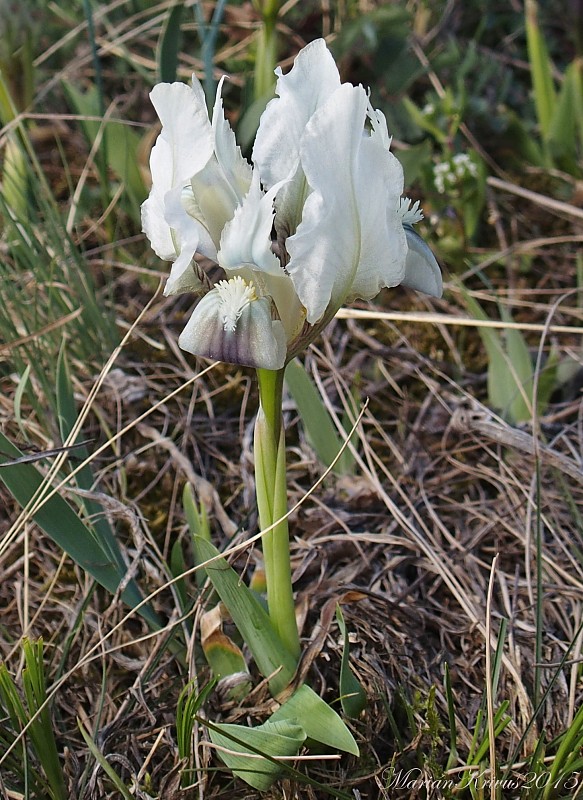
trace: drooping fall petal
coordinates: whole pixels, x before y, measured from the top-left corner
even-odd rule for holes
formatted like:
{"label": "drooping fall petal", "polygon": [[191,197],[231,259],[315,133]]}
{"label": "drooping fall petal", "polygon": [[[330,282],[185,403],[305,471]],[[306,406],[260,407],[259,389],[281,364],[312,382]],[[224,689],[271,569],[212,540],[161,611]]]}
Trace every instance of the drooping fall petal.
{"label": "drooping fall petal", "polygon": [[213,245],[204,227],[187,211],[185,197],[186,190],[179,186],[167,193],[165,199],[165,219],[172,233],[172,238],[177,253],[164,289],[164,295],[169,295],[192,291],[196,292],[202,289],[203,285],[194,267],[193,260],[195,252],[206,252]]}
{"label": "drooping fall petal", "polygon": [[441,297],[443,289],[441,269],[431,250],[421,237],[411,226],[405,225],[404,229],[406,234],[408,247],[405,268],[405,275],[402,281],[403,285],[436,297]]}
{"label": "drooping fall petal", "polygon": [[227,281],[221,281],[199,301],[179,339],[179,347],[196,355],[217,360],[270,370],[278,370],[284,366],[287,352],[285,333],[281,321],[272,319],[271,299],[267,297],[258,298],[252,285],[243,280],[239,275]]}

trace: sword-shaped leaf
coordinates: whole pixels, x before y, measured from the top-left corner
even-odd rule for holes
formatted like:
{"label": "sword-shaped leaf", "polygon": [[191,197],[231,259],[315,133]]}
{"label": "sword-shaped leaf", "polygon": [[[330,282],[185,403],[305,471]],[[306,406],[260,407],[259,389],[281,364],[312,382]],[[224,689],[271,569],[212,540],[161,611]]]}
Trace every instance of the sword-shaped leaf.
{"label": "sword-shaped leaf", "polygon": [[[248,784],[261,791],[266,791],[279,776],[284,769],[277,762],[276,758],[297,756],[307,734],[300,725],[284,720],[276,722],[270,720],[260,726],[251,728],[233,724],[214,724],[209,731],[211,741],[219,748],[218,753],[221,759],[233,772]],[[262,757],[260,753],[270,757]]]}
{"label": "sword-shaped leaf", "polygon": [[[35,523],[80,566],[105,588],[114,594],[125,575],[125,568],[120,567],[124,562],[116,542],[117,553],[115,559],[111,553],[111,544],[106,550],[92,529],[84,524],[71,506],[59,494],[53,494],[38,510],[33,516]],[[4,466],[0,471],[0,477],[20,505],[25,509],[38,494],[45,482],[43,475],[30,463],[20,463],[14,465]],[[23,453],[8,439],[0,431],[0,464],[22,457]],[[135,581],[131,580],[122,593],[122,598],[132,609],[142,602],[143,597]],[[138,611],[153,627],[158,627],[160,622],[157,616],[150,607],[143,605]]]}
{"label": "sword-shaped leaf", "polygon": [[[235,625],[249,648],[259,670],[264,677],[269,678],[270,691],[275,696],[288,686],[294,676],[297,664],[294,658],[286,649],[275,631],[267,613],[250,589],[242,582],[240,577],[230,566],[224,558],[220,557],[205,567],[207,574],[220,598],[226,607]],[[209,542],[198,536],[193,536],[197,563],[202,563],[221,555],[219,551]]]}
{"label": "sword-shaped leaf", "polygon": [[270,718],[271,722],[287,720],[298,724],[305,730],[307,739],[320,743],[337,750],[341,750],[359,756],[359,748],[353,736],[339,715],[318,695],[305,683],[297,689],[294,693]]}

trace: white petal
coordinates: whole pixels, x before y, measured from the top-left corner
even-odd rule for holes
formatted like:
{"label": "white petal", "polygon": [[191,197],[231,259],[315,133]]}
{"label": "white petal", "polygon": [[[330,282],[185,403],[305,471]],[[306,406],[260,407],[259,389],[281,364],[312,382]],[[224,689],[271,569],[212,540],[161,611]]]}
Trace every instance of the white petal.
{"label": "white petal", "polygon": [[398,285],[404,277],[407,246],[401,216],[398,212],[400,196],[403,188],[403,171],[400,163],[388,150],[389,139],[383,116],[377,111],[376,124],[371,135],[363,138],[359,152],[355,178],[357,201],[360,224],[361,250],[358,268],[347,296],[347,301],[359,298],[367,300],[375,297],[382,288]]}
{"label": "white petal", "polygon": [[314,114],[307,126],[302,140],[301,161],[305,175],[313,190],[305,202],[302,220],[295,234],[287,239],[287,248],[291,258],[287,268],[300,299],[307,310],[307,321],[313,324],[321,317],[331,302],[340,305],[352,285],[360,259],[361,248],[359,211],[355,183],[359,149],[362,142],[368,100],[364,88],[343,84],[332,96],[327,103]]}
{"label": "white petal", "polygon": [[385,116],[381,110],[373,108],[369,101],[368,108],[368,115],[371,126],[371,137],[387,150],[389,150],[391,145],[392,139],[389,135]]}
{"label": "white petal", "polygon": [[165,219],[165,194],[170,189],[168,178],[170,173],[166,166],[170,161],[169,144],[159,137],[157,142],[152,150],[150,160],[150,166],[153,182],[149,197],[141,206],[142,229],[147,236],[156,255],[163,260],[173,260],[176,255],[175,243],[172,237],[171,230]]}
{"label": "white petal", "polygon": [[254,282],[261,287],[263,293],[271,296],[285,330],[288,343],[300,333],[306,318],[306,312],[297,295],[290,277],[280,270],[279,274],[252,272]]}
{"label": "white petal", "polygon": [[254,170],[251,187],[243,202],[237,209],[231,221],[225,226],[218,255],[218,263],[226,270],[238,270],[245,267],[277,275],[282,273],[280,262],[271,250],[271,235],[274,213],[273,206],[274,198],[281,184],[277,184],[264,194],[261,189],[258,170]]}
{"label": "white petal", "polygon": [[221,94],[224,81],[224,77],[220,80],[217,90],[215,103],[213,111],[212,126],[214,138],[214,148],[217,161],[230,185],[235,189],[239,201],[248,192],[252,175],[251,165],[242,157],[240,149],[236,144],[235,135],[228,122],[225,118]]}
{"label": "white petal", "polygon": [[204,286],[196,276],[191,264],[195,253],[199,247],[201,225],[186,212],[181,201],[182,190],[179,186],[166,194],[165,214],[168,225],[171,230],[177,255],[172,266],[164,291],[165,296],[191,291],[200,291]]}
{"label": "white petal", "polygon": [[221,94],[223,79],[218,86],[213,114],[212,129],[214,153],[200,170],[191,173],[190,182],[192,193],[192,200],[186,207],[188,212],[197,219],[201,226],[200,252],[215,260],[221,236],[226,223],[231,220],[236,209],[249,189],[251,181],[251,167],[241,154],[240,149],[236,144],[235,136],[224,116]]}
{"label": "white petal", "polygon": [[201,219],[213,243],[215,249],[218,249],[220,238],[226,223],[231,219],[240,201],[239,195],[227,181],[214,155],[201,171],[192,177],[191,184],[194,197],[202,215]]}
{"label": "white petal", "polygon": [[[183,211],[184,213],[198,224],[199,238],[199,243],[197,248],[197,252],[216,262],[217,253],[217,249],[209,232],[206,227],[204,216],[199,204],[194,196],[191,184],[183,189],[180,195],[180,206],[176,210],[180,220]],[[166,207],[166,217],[169,222],[173,221],[173,208],[167,200]]]}
{"label": "white petal", "polygon": [[207,163],[213,153],[213,143],[212,130],[207,111],[204,92],[194,74],[192,88],[180,82],[170,84],[162,83],[155,86],[150,95],[153,104],[162,123],[162,131],[160,137],[170,144],[168,151],[170,157],[167,162],[167,189],[172,188],[179,184],[184,184]]}
{"label": "white petal", "polygon": [[276,71],[278,78],[275,90],[278,97],[269,102],[261,118],[253,150],[253,161],[259,168],[263,184],[268,188],[289,176],[295,169],[299,158],[300,142],[304,129],[311,116],[340,87],[340,77],[334,61],[323,40],[319,39],[309,44],[299,52],[290,72],[284,76],[279,67]]}
{"label": "white petal", "polygon": [[405,276],[402,283],[407,286],[435,297],[441,297],[443,291],[441,269],[431,250],[420,236],[410,226],[405,226],[408,248]]}
{"label": "white petal", "polygon": [[273,320],[271,314],[271,300],[267,297],[257,299],[242,278],[237,277],[227,281],[223,281],[200,300],[179,339],[179,345],[182,349],[202,357],[264,369],[277,370],[284,366],[287,353],[285,334],[280,320]]}
{"label": "white petal", "polygon": [[193,88],[181,83],[165,83],[156,85],[151,93],[152,102],[162,122],[162,130],[151,153],[150,162],[152,185],[150,194],[142,207],[142,224],[156,254],[164,260],[173,260],[179,253],[176,239],[166,219],[166,195],[171,190],[184,185],[194,173],[202,169],[213,153],[212,132],[201,86],[193,75]]}
{"label": "white petal", "polygon": [[[404,277],[407,248],[406,237],[398,211],[403,185],[403,171],[398,161],[388,150],[390,139],[383,114],[372,110],[362,87],[353,87],[345,84],[332,96],[327,104],[315,113],[307,126],[301,149],[301,162],[308,181],[314,191],[306,200],[302,220],[295,234],[286,241],[291,260],[287,267],[300,298],[308,310],[308,322],[314,325],[327,309],[336,310],[345,300],[373,298],[382,287],[398,285]],[[371,134],[364,133],[364,123],[368,113],[372,128]]]}

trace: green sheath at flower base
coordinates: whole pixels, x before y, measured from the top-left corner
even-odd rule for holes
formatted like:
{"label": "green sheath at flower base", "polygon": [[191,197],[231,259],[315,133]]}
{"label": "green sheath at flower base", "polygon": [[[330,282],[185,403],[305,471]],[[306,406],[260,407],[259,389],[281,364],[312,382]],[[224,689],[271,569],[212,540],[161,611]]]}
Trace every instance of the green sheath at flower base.
{"label": "green sheath at flower base", "polygon": [[240,577],[230,566],[213,545],[200,537],[194,536],[193,540],[197,562],[201,563],[213,559],[206,567],[207,574],[219,596],[225,605],[235,625],[246,643],[261,674],[268,679],[271,693],[275,698],[286,690],[293,679],[297,668],[297,659],[290,654],[277,634],[271,621],[263,606],[246,585],[242,583]]}
{"label": "green sheath at flower base", "polygon": [[258,370],[260,404],[255,427],[255,472],[257,501],[261,529],[267,529],[277,522],[262,538],[269,615],[276,631],[290,653],[296,657],[301,653],[296,620],[291,577],[288,522],[285,517],[287,510],[287,493],[284,431],[281,418],[281,402],[284,370],[276,371]]}

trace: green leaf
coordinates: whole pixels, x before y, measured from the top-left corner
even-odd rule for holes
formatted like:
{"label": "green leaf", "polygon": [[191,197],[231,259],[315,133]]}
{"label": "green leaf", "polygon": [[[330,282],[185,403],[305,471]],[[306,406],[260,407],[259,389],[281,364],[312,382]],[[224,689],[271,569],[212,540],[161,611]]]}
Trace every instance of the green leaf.
{"label": "green leaf", "polygon": [[[283,645],[276,633],[268,615],[255,596],[222,556],[205,567],[207,574],[219,596],[225,605],[236,627],[249,648],[259,670],[264,677],[269,678],[270,689],[273,695],[277,695],[290,684],[296,670],[296,661]],[[202,563],[221,554],[209,541],[195,535],[194,543],[197,562]]]}
{"label": "green leaf", "polygon": [[[34,521],[51,539],[74,559],[82,568],[111,593],[115,593],[127,571],[119,566],[124,563],[119,547],[115,541],[116,558],[103,545],[94,532],[84,524],[70,505],[59,494],[55,494],[44,503],[34,516]],[[0,477],[17,501],[23,508],[27,507],[45,484],[43,476],[32,464],[24,463],[6,466],[1,466],[10,460],[20,458],[24,455],[0,431]],[[135,581],[131,580],[122,593],[122,599],[133,609],[144,599]],[[144,605],[138,611],[153,627],[159,627],[160,622],[157,616],[149,606]]]}
{"label": "green leaf", "polygon": [[548,141],[555,112],[556,104],[556,96],[552,74],[552,63],[538,21],[538,9],[536,0],[526,0],[525,7],[525,19],[528,55],[531,68],[532,80],[537,116],[543,139]]}
{"label": "green leaf", "polygon": [[[403,98],[403,104],[412,121],[422,130],[430,134],[439,144],[446,144],[447,138],[447,134],[443,131],[420,109],[408,98]],[[399,152],[399,158],[402,156]]]}
{"label": "green leaf", "polygon": [[140,148],[141,139],[129,125],[115,120],[103,120],[83,119],[83,117],[101,117],[99,93],[95,85],[85,92],[79,91],[72,83],[64,82],[63,87],[71,106],[81,118],[80,123],[89,144],[93,144],[102,126],[106,126],[103,133],[104,140],[103,145],[107,154],[108,166],[124,184],[130,195],[133,203],[138,205],[146,197],[147,192],[139,166],[138,152]]}
{"label": "green leaf", "polygon": [[583,148],[583,59],[576,59],[565,70],[564,79],[559,94],[555,112],[549,130],[549,144],[553,157],[567,161],[570,170],[575,174],[578,146]]}
{"label": "green leaf", "polygon": [[347,629],[342,611],[339,604],[336,607],[336,618],[344,641],[342,655],[340,673],[340,681],[341,703],[343,711],[347,717],[357,718],[367,705],[366,693],[349,666],[349,639]]}
{"label": "green leaf", "polygon": [[[318,391],[301,363],[296,359],[287,365],[285,376],[285,382],[295,402],[309,441],[319,458],[326,466],[330,466],[343,446],[343,442],[335,427]],[[347,447],[333,469],[338,474],[346,474],[354,471],[354,459]]]}
{"label": "green leaf", "polygon": [[[65,347],[64,339],[57,360],[56,393],[58,420],[62,441],[68,440],[77,420],[77,412]],[[122,557],[115,534],[100,504],[90,498],[80,498],[80,502],[91,522],[90,526],[104,551],[108,553],[117,565],[120,575],[125,575],[126,566]],[[90,466],[87,462],[75,475],[75,483],[81,490],[92,491],[95,485],[93,474]],[[89,454],[88,449],[84,446],[75,449],[75,457],[85,462]],[[73,444],[80,440],[78,435],[72,443]]]}
{"label": "green leaf", "polygon": [[171,547],[169,567],[172,577],[175,578],[175,586],[182,612],[187,608],[189,601],[186,584],[183,578],[176,577],[183,574],[187,569],[181,542],[178,538]]}
{"label": "green leaf", "polygon": [[[487,352],[489,361],[487,379],[489,404],[499,410],[513,423],[530,419],[532,412],[529,404],[532,399],[532,390],[533,370],[531,357],[522,333],[518,329],[508,328],[504,333],[504,339],[496,330],[486,327],[478,327],[478,331]],[[470,312],[477,319],[486,320],[490,319],[477,301],[462,287],[465,302]],[[501,313],[505,321],[510,322],[512,317],[502,309]]]}
{"label": "green leaf", "polygon": [[176,80],[178,61],[178,55],[180,47],[181,37],[181,26],[183,10],[185,6],[182,0],[178,0],[172,6],[164,24],[160,37],[158,46],[157,59],[159,71],[159,80],[162,82],[172,82]]}
{"label": "green leaf", "polygon": [[29,207],[29,173],[27,167],[27,157],[17,132],[12,130],[7,136],[3,157],[1,189],[4,202],[18,220],[23,220],[27,218]]}
{"label": "green leaf", "polygon": [[125,800],[134,800],[134,795],[128,788],[120,777],[115,771],[106,758],[100,751],[90,735],[85,729],[80,720],[78,720],[78,727],[86,743],[89,750],[124,799]]}
{"label": "green leaf", "polygon": [[561,780],[566,778],[580,767],[581,762],[578,758],[583,742],[583,707],[580,707],[575,715],[571,725],[560,738],[560,743],[550,768],[550,779],[545,787],[543,795],[544,800],[553,796],[552,788],[558,785]]}
{"label": "green leaf", "polygon": [[196,715],[216,685],[216,680],[212,680],[199,691],[196,690],[196,681],[190,681],[181,692],[177,702],[176,715],[176,736],[179,755],[181,759],[190,758],[192,754],[192,736]]}
{"label": "green leaf", "polygon": [[[522,332],[514,328],[508,328],[505,332],[507,359],[507,370],[509,374],[507,379],[510,383],[514,383],[515,393],[508,410],[508,414],[511,422],[524,422],[532,419],[533,381],[534,374],[531,356]],[[511,321],[510,314],[504,314],[505,321]]]}
{"label": "green leaf", "polygon": [[449,743],[450,749],[446,769],[450,769],[457,762],[457,751],[458,735],[456,717],[455,701],[451,682],[450,669],[447,660],[444,664],[444,689],[447,705],[448,722],[449,732]]}
{"label": "green leaf", "polygon": [[52,797],[56,800],[65,800],[67,793],[64,777],[59,758],[49,706],[45,704],[47,698],[46,691],[46,682],[43,658],[43,643],[42,639],[34,643],[27,639],[23,643],[23,652],[26,665],[22,675],[23,687],[27,702],[29,717],[37,716],[29,729],[29,734],[52,791]]}
{"label": "green leaf", "polygon": [[28,364],[19,380],[14,396],[13,407],[13,414],[24,440],[27,440],[28,436],[22,418],[22,401],[25,394],[29,379],[31,369],[31,365]]}
{"label": "green leaf", "polygon": [[129,193],[132,201],[139,205],[148,195],[139,165],[138,153],[141,145],[141,139],[130,126],[122,122],[106,121],[105,137],[107,145],[108,164],[110,168],[119,178]]}
{"label": "green leaf", "polygon": [[184,510],[186,518],[190,531],[193,536],[199,536],[210,542],[211,536],[206,507],[202,501],[197,505],[194,494],[194,490],[191,484],[185,484],[182,497]]}
{"label": "green leaf", "polygon": [[505,129],[502,137],[506,147],[510,147],[509,156],[516,169],[524,169],[523,159],[534,165],[541,167],[545,166],[545,154],[539,140],[533,136],[521,116],[509,108],[504,107]]}
{"label": "green leaf", "polygon": [[[201,499],[200,505],[198,505],[195,499],[193,487],[189,484],[185,484],[182,496],[184,511],[189,529],[192,536],[199,536],[210,542],[211,540],[211,534],[206,507]],[[203,568],[196,572],[195,578],[198,586],[202,587],[206,579],[206,574]]]}
{"label": "green leaf", "polygon": [[357,756],[359,755],[359,748],[353,736],[339,715],[318,695],[308,686],[304,684],[298,688],[290,698],[277,709],[271,717],[270,721],[287,720],[299,724],[305,731],[308,739]]}
{"label": "green leaf", "polygon": [[[515,395],[515,384],[509,383],[506,358],[501,338],[498,332],[492,328],[478,327],[478,331],[488,355],[488,398],[492,407],[499,409],[508,409]],[[465,302],[471,315],[479,320],[490,320],[479,304],[469,294],[466,290],[462,289]]]}
{"label": "green leaf", "polygon": [[260,753],[273,759],[280,757],[292,757],[297,755],[306,737],[306,733],[301,726],[287,720],[274,721],[271,719],[255,729],[233,724],[213,724],[209,729],[211,741],[217,746],[223,749],[217,751],[220,758],[234,773],[248,784],[261,791],[266,791],[285,769],[276,761],[257,755]]}
{"label": "green leaf", "polygon": [[[53,722],[49,706],[46,702],[46,682],[43,658],[43,639],[34,642],[24,638],[22,645],[25,666],[22,672],[22,682],[26,704],[22,700],[15,684],[5,665],[0,663],[0,715],[9,718],[14,734],[18,733],[22,728],[28,725],[27,738],[32,745],[37,761],[42,767],[50,788],[49,795],[52,800],[64,800],[68,797],[54,734]],[[23,755],[27,751],[23,747]]]}

